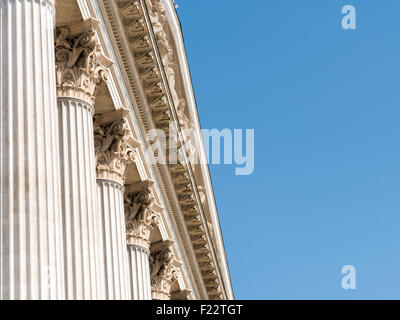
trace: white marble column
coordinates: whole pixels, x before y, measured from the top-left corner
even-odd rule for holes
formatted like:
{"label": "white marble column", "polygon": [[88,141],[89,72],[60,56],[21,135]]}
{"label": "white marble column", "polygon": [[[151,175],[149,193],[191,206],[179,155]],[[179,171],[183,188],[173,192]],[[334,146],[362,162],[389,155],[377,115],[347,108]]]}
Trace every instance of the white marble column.
{"label": "white marble column", "polygon": [[58,161],[59,152],[57,136],[58,132],[56,97],[56,83],[54,73],[54,44],[53,29],[55,8],[53,0],[31,0],[7,1],[1,0],[0,6],[0,180],[0,299],[64,299],[64,290],[59,166]]}
{"label": "white marble column", "polygon": [[93,126],[93,107],[96,89],[99,83],[107,80],[107,67],[111,64],[102,54],[93,28],[98,22],[94,20],[87,20],[80,24],[57,29],[55,41],[57,88],[60,129],[59,135],[60,151],[61,181],[65,266],[66,299],[100,299],[104,297],[104,279],[102,275],[102,262],[100,218],[97,208],[97,199]]}
{"label": "white marble column", "polygon": [[103,261],[104,265],[105,291],[105,299],[110,300],[126,300],[131,298],[129,279],[128,258],[126,248],[126,233],[123,196],[124,192],[124,174],[126,165],[134,161],[135,153],[134,149],[127,143],[129,132],[127,125],[127,121],[124,115],[124,111],[117,111],[110,114],[101,116],[96,118],[94,131],[96,151],[97,187],[99,206],[99,212],[101,216],[101,226]]}
{"label": "white marble column", "polygon": [[151,232],[157,221],[158,217],[155,212],[151,209],[154,199],[150,188],[152,181],[144,181],[133,185],[127,185],[125,195],[125,210],[127,234],[127,247],[129,259],[131,293],[133,300],[151,300],[151,283],[149,259],[150,251],[150,238]]}
{"label": "white marble column", "polygon": [[128,244],[128,251],[131,287],[133,300],[151,300],[150,274],[149,263],[149,257],[150,253],[148,248],[141,246],[133,244]]}

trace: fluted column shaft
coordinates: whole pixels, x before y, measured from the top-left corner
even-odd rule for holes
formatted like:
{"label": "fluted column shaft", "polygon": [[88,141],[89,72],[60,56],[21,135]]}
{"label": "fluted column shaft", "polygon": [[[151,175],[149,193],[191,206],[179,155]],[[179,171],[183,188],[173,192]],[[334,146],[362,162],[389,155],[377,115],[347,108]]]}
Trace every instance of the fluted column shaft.
{"label": "fluted column shaft", "polygon": [[129,259],[129,268],[131,292],[133,300],[152,300],[151,290],[150,257],[150,238],[152,230],[159,220],[158,215],[151,209],[154,202],[154,197],[151,188],[153,182],[148,180],[131,185],[127,185],[124,201],[125,209],[125,215],[127,231],[127,248]]}
{"label": "fluted column shaft", "polygon": [[126,250],[125,223],[123,201],[123,196],[124,188],[120,183],[106,179],[97,179],[97,185],[99,204],[99,211],[101,215],[101,224],[102,228],[101,233],[103,238],[102,241],[104,256],[105,285],[106,299],[111,300],[131,299],[131,294],[129,288],[128,258]]}
{"label": "fluted column shaft", "polygon": [[101,298],[100,293],[101,288],[100,263],[99,259],[101,254],[99,237],[100,225],[100,219],[97,209],[97,197],[94,152],[93,123],[93,107],[83,100],[72,97],[58,97],[58,103],[60,126],[60,142],[62,189],[62,199],[64,234],[66,293],[67,299],[96,299]]}
{"label": "fluted column shaft", "polygon": [[151,294],[150,279],[149,254],[149,249],[143,246],[131,244],[128,244],[127,249],[128,249],[129,269],[131,288],[131,294],[133,300],[151,300],[152,298]]}
{"label": "fluted column shaft", "polygon": [[53,28],[54,20],[54,2],[47,0],[30,0],[8,1],[1,0],[0,6],[0,179],[0,299],[64,299],[64,289],[61,216],[60,195],[60,180],[58,159],[59,153],[57,137],[58,131],[56,99],[56,89]]}
{"label": "fluted column shaft", "polygon": [[111,300],[118,299],[130,299],[128,264],[128,258],[126,250],[126,231],[123,193],[124,195],[124,175],[126,166],[134,161],[135,152],[128,142],[130,133],[126,116],[128,110],[122,109],[96,117],[94,132],[95,141],[96,163],[97,185],[99,204],[99,212],[101,216],[101,225],[103,261],[103,266],[105,282],[105,298]]}

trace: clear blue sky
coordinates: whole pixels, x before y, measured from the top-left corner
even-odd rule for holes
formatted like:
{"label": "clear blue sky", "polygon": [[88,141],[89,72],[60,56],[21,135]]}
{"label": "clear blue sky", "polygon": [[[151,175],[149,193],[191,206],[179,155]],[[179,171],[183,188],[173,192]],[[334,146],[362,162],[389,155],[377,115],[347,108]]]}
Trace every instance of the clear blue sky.
{"label": "clear blue sky", "polygon": [[[337,299],[400,298],[400,12],[400,0],[254,0],[250,1],[234,0],[177,0],[201,123],[204,128],[255,128],[255,172],[249,176],[235,176],[234,165],[214,165],[210,167],[235,294],[237,299]],[[349,292],[341,288],[341,268],[348,264],[355,265],[357,272],[357,289]],[[342,30],[341,25],[341,8],[348,3],[357,8],[357,30]]]}

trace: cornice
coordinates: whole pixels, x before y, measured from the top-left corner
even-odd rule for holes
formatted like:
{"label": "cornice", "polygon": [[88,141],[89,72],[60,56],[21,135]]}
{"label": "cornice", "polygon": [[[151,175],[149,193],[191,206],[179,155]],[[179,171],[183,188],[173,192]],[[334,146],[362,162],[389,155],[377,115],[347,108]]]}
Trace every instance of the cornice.
{"label": "cornice", "polygon": [[[213,299],[226,299],[234,296],[225,291],[227,284],[230,289],[230,277],[226,285],[219,266],[220,261],[217,256],[209,227],[203,208],[200,193],[200,189],[197,185],[195,176],[191,165],[170,165],[169,169],[175,189],[190,237],[209,297]],[[158,64],[162,75],[169,104],[169,110],[179,133],[186,128],[194,128],[193,121],[186,116],[182,111],[185,106],[186,95],[178,95],[175,85],[181,70],[176,59],[177,52],[166,32],[169,27],[164,1],[160,0],[140,0],[144,10],[150,35],[153,39],[153,47],[158,59]],[[179,134],[179,145],[181,149],[181,155],[184,159],[184,163],[189,163],[186,136]],[[223,245],[220,254],[225,262],[225,251]],[[191,89],[191,81],[186,83],[184,88],[187,84]],[[194,120],[198,122],[197,112]],[[216,226],[220,228],[218,220]],[[201,131],[199,126],[197,134]]]}
{"label": "cornice", "polygon": [[205,206],[212,225],[212,229],[210,229],[214,236],[215,246],[220,254],[219,266],[224,279],[224,283],[227,299],[234,299],[234,295],[231,283],[230,274],[225,252],[225,248],[216,205],[214,195],[209,169],[207,162],[207,155],[205,150],[197,108],[195,96],[193,90],[191,76],[187,59],[185,46],[181,26],[173,0],[163,0],[166,14],[167,25],[169,32],[169,43],[175,45],[175,58],[174,62],[177,66],[177,80],[184,84],[180,89],[180,94],[186,101],[186,108],[191,122],[194,128],[195,139],[200,140],[198,151],[200,162],[199,169],[195,173],[200,176],[202,181],[200,182],[205,184],[198,187],[201,196],[206,202]]}
{"label": "cornice", "polygon": [[[169,165],[169,171],[178,201],[180,206],[180,210],[184,217],[187,230],[188,230],[198,265],[202,274],[204,283],[206,287],[209,299],[224,299],[223,291],[220,285],[222,280],[218,268],[218,262],[210,234],[208,229],[208,225],[202,207],[193,171],[191,165],[179,165]],[[140,0],[147,26],[149,35],[152,41],[152,49],[157,59],[157,66],[160,70],[162,81],[158,84],[163,85],[165,93],[164,96],[168,102],[168,108],[170,119],[174,121],[178,135],[181,155],[184,159],[184,163],[189,164],[188,153],[186,148],[185,139],[181,132],[181,122],[176,108],[179,101],[174,86],[175,81],[173,68],[168,65],[173,64],[171,54],[173,50],[167,40],[164,28],[165,22],[165,12],[163,12],[163,5],[161,1],[153,1],[153,18],[150,17],[148,8],[144,0]],[[203,274],[215,269],[217,274],[214,279],[204,278]],[[197,246],[203,247],[208,251],[207,254],[197,251],[193,245],[194,240],[198,241]],[[187,223],[197,217],[200,222],[197,224]],[[164,129],[164,123],[156,123],[157,128]],[[198,236],[205,235],[205,238],[200,239],[200,244]],[[208,285],[211,281],[215,284],[212,287]],[[153,94],[148,94],[149,99],[153,98]],[[162,56],[161,51],[165,51]]]}

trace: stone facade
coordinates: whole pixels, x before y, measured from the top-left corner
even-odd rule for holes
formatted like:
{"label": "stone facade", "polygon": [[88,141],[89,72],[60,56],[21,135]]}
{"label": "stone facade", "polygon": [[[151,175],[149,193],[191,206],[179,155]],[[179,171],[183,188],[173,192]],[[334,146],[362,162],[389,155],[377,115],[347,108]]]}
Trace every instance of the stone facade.
{"label": "stone facade", "polygon": [[[207,165],[192,162],[193,153],[205,158],[204,148],[201,143],[199,122],[177,13],[172,0],[30,0],[10,1],[0,0],[0,45],[2,54],[0,78],[0,299],[107,299],[111,300],[234,299],[210,178]],[[178,161],[154,162],[156,142],[148,135],[154,128],[166,133],[163,145],[175,141]],[[181,131],[189,128],[195,133],[189,137]]]}

